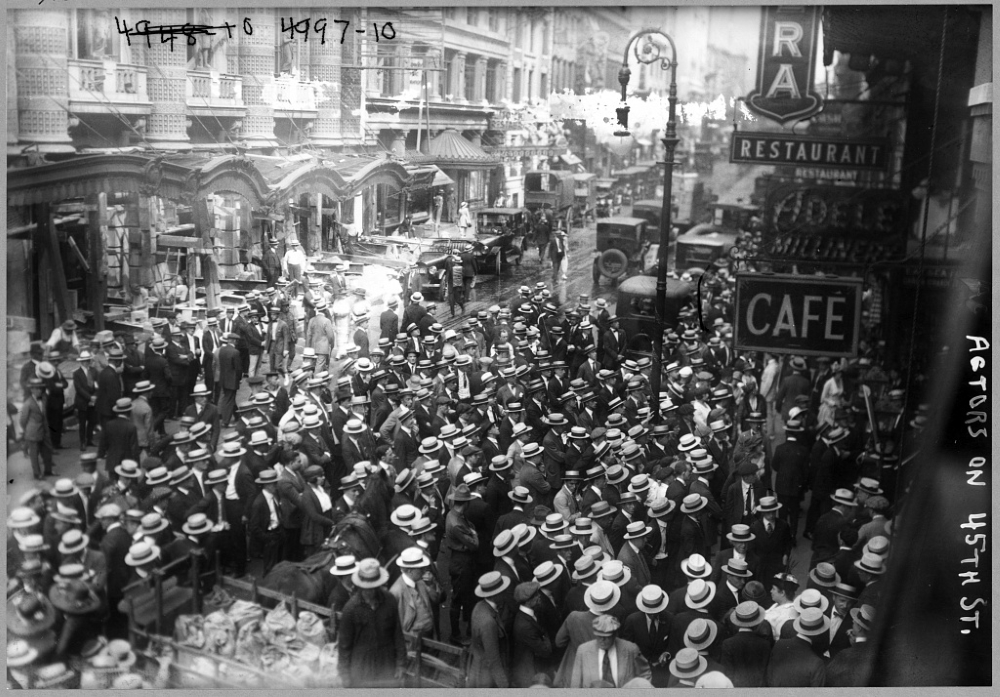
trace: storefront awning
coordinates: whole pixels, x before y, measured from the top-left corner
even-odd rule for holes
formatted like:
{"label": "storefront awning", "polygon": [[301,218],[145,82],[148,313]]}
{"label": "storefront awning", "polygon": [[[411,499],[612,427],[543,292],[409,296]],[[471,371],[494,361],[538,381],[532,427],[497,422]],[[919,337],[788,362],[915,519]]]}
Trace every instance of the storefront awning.
{"label": "storefront awning", "polygon": [[409,186],[412,189],[421,189],[435,187],[442,187],[454,184],[454,180],[447,175],[434,165],[423,165],[425,166],[407,168],[413,178]]}
{"label": "storefront awning", "polygon": [[457,131],[450,129],[444,131],[430,141],[428,145],[428,151],[434,163],[441,168],[473,170],[488,169],[501,163],[498,158],[485,152],[478,146],[465,139]]}
{"label": "storefront awning", "polygon": [[413,173],[402,164],[387,157],[357,157],[345,156],[332,160],[313,158],[291,162],[281,159],[266,157],[258,158],[259,165],[270,185],[273,197],[280,201],[311,193],[321,193],[334,200],[342,200],[352,197],[364,188],[377,184],[385,184],[399,189],[411,183]]}
{"label": "storefront awning", "polygon": [[155,156],[128,153],[91,155],[33,167],[8,169],[8,205],[31,205],[46,202],[53,202],[102,193],[122,192],[152,194],[175,200],[217,193],[227,193],[242,196],[254,207],[263,206],[270,191],[267,182],[250,158],[237,155],[188,154],[177,156]]}

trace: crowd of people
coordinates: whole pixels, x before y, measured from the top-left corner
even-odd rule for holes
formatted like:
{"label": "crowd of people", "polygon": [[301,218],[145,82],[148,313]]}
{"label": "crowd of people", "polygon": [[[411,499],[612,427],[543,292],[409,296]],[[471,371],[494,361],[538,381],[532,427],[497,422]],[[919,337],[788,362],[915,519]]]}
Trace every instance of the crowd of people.
{"label": "crowd of people", "polygon": [[[417,294],[390,302],[370,335],[366,307],[354,306],[349,345],[338,348],[324,284],[302,283],[302,297],[280,288],[196,326],[171,317],[145,336],[102,337],[88,344],[71,335],[58,349],[80,360],[73,380],[79,425],[81,475],[62,478],[50,458],[63,429],[48,346],[37,345],[21,375],[27,397],[20,418],[37,485],[14,503],[8,517],[8,618],[17,618],[15,669],[82,654],[101,655],[129,635],[125,599],[155,570],[169,565],[183,584],[189,558],[220,559],[224,572],[241,578],[322,554],[345,524],[366,526],[378,542],[374,549],[340,548],[329,568],[335,588],[319,601],[332,609],[343,684],[349,687],[397,685],[406,665],[405,633],[469,647],[468,687],[854,686],[867,684],[873,658],[865,643],[883,601],[880,584],[926,416],[923,405],[905,414],[905,378],[884,364],[875,341],[855,359],[746,354],[732,348],[732,281],[722,272],[710,278],[704,307],[686,306],[667,333],[661,391],[651,394],[651,358],[632,359],[618,319],[602,298],[559,308],[544,283],[520,287],[510,301],[468,317],[457,330],[445,330]],[[288,305],[302,302],[307,316],[298,328]],[[291,336],[316,336],[298,354]],[[243,344],[248,334],[257,339],[255,363]],[[246,385],[251,396],[236,403],[237,390]]]}

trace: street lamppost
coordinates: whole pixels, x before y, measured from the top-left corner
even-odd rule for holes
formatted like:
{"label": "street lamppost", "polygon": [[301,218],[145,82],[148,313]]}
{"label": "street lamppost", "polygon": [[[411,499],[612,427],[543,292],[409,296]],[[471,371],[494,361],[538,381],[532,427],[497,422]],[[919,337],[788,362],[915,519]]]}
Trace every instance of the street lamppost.
{"label": "street lamppost", "polygon": [[[615,136],[630,136],[628,129],[628,118],[629,108],[626,102],[626,92],[631,73],[628,66],[630,50],[634,55],[637,62],[648,65],[659,62],[661,69],[670,71],[670,81],[668,97],[668,119],[662,142],[665,149],[664,189],[661,212],[655,304],[655,332],[653,338],[653,363],[650,383],[653,398],[652,413],[655,419],[660,416],[660,389],[662,374],[663,337],[667,279],[668,254],[672,221],[672,176],[675,150],[679,140],[676,133],[676,112],[677,90],[676,76],[677,60],[675,44],[670,36],[660,30],[646,29],[638,32],[632,36],[626,45],[618,78],[621,85],[621,104],[616,110],[621,129],[615,132]],[[670,57],[661,57],[661,46],[654,41],[654,36],[664,38],[670,47]]]}

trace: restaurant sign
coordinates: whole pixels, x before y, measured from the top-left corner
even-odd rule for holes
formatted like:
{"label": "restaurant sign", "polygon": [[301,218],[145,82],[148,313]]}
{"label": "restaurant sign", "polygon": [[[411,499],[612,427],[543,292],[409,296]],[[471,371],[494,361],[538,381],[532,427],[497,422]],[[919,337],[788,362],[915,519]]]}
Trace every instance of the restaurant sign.
{"label": "restaurant sign", "polygon": [[808,118],[822,110],[822,98],[814,91],[813,80],[821,8],[817,6],[774,6],[762,8],[762,18],[760,34],[760,46],[755,89],[746,97],[746,104],[752,112],[783,124]]}
{"label": "restaurant sign", "polygon": [[823,355],[831,357],[852,357],[857,355],[862,311],[862,279],[773,274],[736,274],[734,345],[739,350],[801,355]]}
{"label": "restaurant sign", "polygon": [[888,166],[890,149],[888,139],[849,140],[768,133],[736,132],[732,135],[730,161],[734,163],[772,165],[792,165],[802,167],[825,167],[866,170],[885,170]]}

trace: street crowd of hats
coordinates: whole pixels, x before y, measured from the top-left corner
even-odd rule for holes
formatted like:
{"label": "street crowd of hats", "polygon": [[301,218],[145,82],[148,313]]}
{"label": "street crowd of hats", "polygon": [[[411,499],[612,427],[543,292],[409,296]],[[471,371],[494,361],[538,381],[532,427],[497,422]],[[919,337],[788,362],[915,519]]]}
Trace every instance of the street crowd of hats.
{"label": "street crowd of hats", "polygon": [[[37,479],[55,476],[22,496],[8,516],[8,681],[36,686],[144,687],[164,684],[164,667],[130,646],[124,602],[135,583],[180,558],[219,559],[224,573],[275,588],[298,577],[297,597],[331,609],[330,623],[280,607],[267,613],[241,605],[178,623],[178,637],[208,650],[220,624],[228,627],[230,651],[254,614],[258,633],[275,623],[270,644],[246,637],[248,660],[293,671],[302,666],[266,647],[311,644],[305,662],[317,670],[325,659],[340,686],[359,687],[403,685],[407,634],[468,648],[468,687],[850,686],[866,684],[873,660],[866,641],[881,603],[881,587],[908,482],[906,463],[919,448],[926,407],[904,414],[904,377],[885,366],[873,341],[857,359],[837,361],[742,353],[732,349],[730,279],[713,277],[704,316],[688,306],[667,334],[658,417],[651,410],[650,358],[627,358],[628,339],[603,298],[559,309],[539,283],[445,331],[417,292],[403,302],[393,299],[379,318],[380,340],[368,348],[366,313],[343,362],[331,336],[298,355],[265,350],[262,376],[240,359],[242,329],[218,329],[239,319],[213,317],[202,327],[168,326],[150,338],[112,338],[83,347],[66,327],[58,350],[79,355],[75,376],[82,474],[72,480],[53,472],[50,447],[62,428],[49,419],[55,371],[40,350],[25,367],[24,436]],[[260,335],[274,337],[283,313],[277,303]],[[306,332],[327,303],[314,296],[307,311]],[[250,398],[236,405],[235,390],[249,383]],[[812,542],[810,552],[796,551],[800,536]],[[176,417],[180,426],[168,434],[165,422]],[[862,388],[874,389],[867,407]]]}

